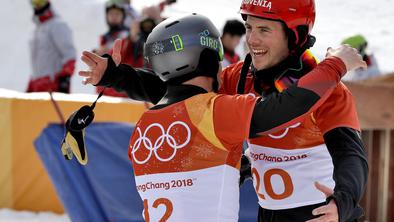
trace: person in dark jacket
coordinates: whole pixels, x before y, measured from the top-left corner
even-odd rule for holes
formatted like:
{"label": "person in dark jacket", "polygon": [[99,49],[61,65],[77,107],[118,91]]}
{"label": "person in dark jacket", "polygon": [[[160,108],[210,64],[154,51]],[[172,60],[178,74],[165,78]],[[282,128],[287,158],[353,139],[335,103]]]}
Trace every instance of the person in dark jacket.
{"label": "person in dark jacket", "polygon": [[[259,200],[259,221],[356,221],[363,213],[358,204],[363,194],[367,182],[368,172],[368,165],[364,148],[360,136],[360,128],[352,95],[344,84],[339,84],[327,100],[305,120],[298,122],[284,130],[280,130],[264,136],[257,136],[250,140],[251,166],[250,170]],[[315,20],[315,5],[313,0],[290,1],[286,0],[275,4],[269,1],[242,1],[241,14],[245,20],[246,38],[250,53],[245,60],[224,69],[221,75],[219,92],[230,95],[248,93],[265,97],[278,94],[317,66],[316,60],[307,49],[313,45],[315,38],[310,35]],[[112,75],[105,75],[94,73],[79,73],[86,76],[95,75],[87,79],[87,83],[110,86],[127,92],[130,98],[157,103],[165,93],[167,87],[153,71],[148,69],[137,69],[125,71],[122,66]],[[107,63],[97,65],[105,69]],[[315,184],[316,181],[327,185]]]}
{"label": "person in dark jacket", "polygon": [[[291,126],[306,117],[328,98],[339,82],[342,75],[354,65],[365,65],[355,51],[346,46],[328,52],[328,57],[315,68],[296,83],[277,95],[268,96],[263,100],[258,96],[248,94],[238,95],[217,94],[217,77],[221,70],[219,61],[224,58],[220,41],[219,32],[207,17],[195,14],[185,16],[169,18],[157,26],[148,37],[145,47],[145,57],[152,68],[167,85],[167,92],[155,106],[145,112],[137,123],[131,137],[128,154],[133,167],[137,189],[144,204],[143,214],[146,221],[185,221],[192,222],[209,221],[232,222],[238,221],[239,203],[239,162],[242,154],[243,142],[251,136],[262,135]],[[97,64],[104,59],[88,53],[83,59],[89,64]],[[107,72],[117,71],[116,63],[109,57],[109,68]],[[181,181],[185,183],[174,186],[165,186],[170,181]],[[153,186],[147,189],[147,182],[162,186]],[[163,207],[159,210],[155,208],[158,203]],[[127,66],[119,65],[131,71]]]}
{"label": "person in dark jacket", "polygon": [[230,20],[226,21],[225,25],[224,25],[221,38],[223,46],[224,54],[224,58],[222,62],[222,65],[224,68],[239,61],[240,61],[240,57],[235,51],[236,48],[239,44],[243,35],[244,35],[246,31],[243,23],[235,19],[234,20]]}

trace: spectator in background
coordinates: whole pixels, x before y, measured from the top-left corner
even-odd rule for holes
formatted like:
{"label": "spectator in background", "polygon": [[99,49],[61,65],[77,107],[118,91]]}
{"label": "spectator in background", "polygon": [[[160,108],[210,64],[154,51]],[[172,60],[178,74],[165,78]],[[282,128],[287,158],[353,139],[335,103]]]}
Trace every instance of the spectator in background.
{"label": "spectator in background", "polygon": [[[123,41],[123,45],[122,49],[125,47],[125,42],[129,47],[132,46],[132,49],[128,50],[122,50],[122,58],[123,58],[122,63],[128,64],[134,67],[138,68],[143,66],[143,64],[140,65],[140,60],[143,56],[143,47],[146,40],[148,36],[151,32],[155,26],[165,19],[162,17],[162,13],[165,7],[166,6],[172,4],[176,2],[176,0],[164,0],[157,5],[149,6],[143,8],[142,10],[141,17],[138,22],[133,22],[133,25],[130,30],[130,35],[129,39],[130,43]],[[134,63],[137,59],[137,64]]]}
{"label": "spectator in background", "polygon": [[129,28],[131,27],[133,22],[139,19],[140,15],[140,14],[132,5],[132,1],[130,0],[118,0],[122,5],[123,3],[123,7],[125,10],[126,17],[124,21],[124,25]]}
{"label": "spectator in background", "polygon": [[[130,65],[137,68],[144,67],[143,49],[143,45],[145,42],[147,36],[153,28],[154,28],[155,24],[153,24],[149,32],[145,34],[142,30],[135,35],[140,36],[135,42],[131,33],[126,37],[121,39],[122,43],[121,46],[121,52],[122,58],[121,63]],[[127,94],[123,92],[119,92],[111,88],[107,88],[103,94],[107,96],[120,97],[128,98]],[[103,90],[103,87],[97,85],[96,92],[99,93]],[[112,54],[112,50],[111,48],[107,54]],[[139,23],[141,27],[144,21],[144,20]],[[143,39],[142,35],[143,36],[147,35]],[[149,21],[154,22],[150,19]],[[133,29],[131,27],[131,32]]]}
{"label": "spectator in background", "polygon": [[51,92],[53,91],[66,93],[70,93],[70,80],[75,68],[76,51],[73,43],[72,32],[69,27],[54,11],[49,0],[31,0],[31,4],[33,8],[34,12],[33,20],[36,26],[34,31],[32,40],[30,42],[30,49],[32,69],[32,73],[26,92]]}
{"label": "spectator in background", "polygon": [[[155,19],[151,17],[143,15],[143,17],[131,30],[130,42],[131,41],[132,41],[133,47],[132,51],[126,51],[127,54],[125,55],[127,60],[127,57],[133,56],[134,59],[139,59],[137,58],[143,57],[143,48],[147,38],[153,29],[157,24]],[[127,64],[132,64],[128,62]]]}
{"label": "spectator in background", "polygon": [[122,63],[130,65],[137,68],[144,67],[143,50],[143,46],[145,42],[147,37],[152,30],[156,25],[154,21],[149,18],[147,18],[138,23],[138,28],[136,27],[132,28],[129,36],[122,39],[122,48],[121,52],[122,56]]}
{"label": "spectator in background", "polygon": [[176,3],[176,0],[164,0],[155,5],[145,7],[142,9],[142,13],[143,17],[148,17],[154,19],[154,20],[156,23],[157,24],[164,20],[165,19],[162,15],[163,10],[164,12],[165,7],[174,3]]}
{"label": "spectator in background", "polygon": [[[129,29],[126,36],[120,36],[118,37],[114,35],[110,38],[111,42],[111,47],[106,50],[101,51],[101,55],[109,53],[110,55],[112,52],[112,48],[113,44],[116,39],[120,38],[122,41],[121,51],[122,59],[121,63],[130,65],[137,68],[144,67],[143,50],[143,46],[149,34],[153,29],[156,25],[155,20],[149,17],[146,17],[142,19],[136,19],[132,21],[132,25]],[[111,88],[107,88],[103,94],[107,96],[120,97],[128,97],[124,92],[118,92]],[[119,1],[111,0],[111,5],[108,7],[114,7],[114,1],[116,6],[120,5]],[[95,92],[100,93],[103,89],[103,87],[97,87]],[[122,21],[118,20],[117,22],[124,24],[124,18]],[[108,14],[107,16],[107,22],[108,20]],[[157,12],[160,14],[160,11]]]}
{"label": "spectator in background", "polygon": [[224,52],[224,58],[222,62],[222,67],[226,67],[231,64],[238,62],[240,60],[240,56],[235,52],[235,49],[238,45],[239,44],[242,37],[245,33],[246,31],[245,27],[243,23],[237,20],[228,20],[225,24],[223,30],[222,36],[221,38],[223,46]]}
{"label": "spectator in background", "polygon": [[365,69],[358,69],[353,71],[349,73],[345,79],[346,80],[351,81],[355,81],[367,79],[381,74],[376,59],[372,53],[367,54],[367,49],[368,43],[364,36],[360,35],[356,35],[347,38],[342,41],[342,44],[347,44],[354,48],[356,48],[359,52],[363,59],[367,64],[368,68],[364,70]]}
{"label": "spectator in background", "polygon": [[[152,31],[154,27],[164,19],[161,14],[165,7],[166,6],[176,2],[176,0],[165,0],[156,5],[144,7],[142,10],[141,17],[137,19],[133,19],[132,24],[130,31],[127,37],[122,38],[121,54],[122,58],[121,63],[123,64],[127,64],[133,67],[138,68],[145,67],[143,55],[143,48],[145,43],[148,36]],[[117,91],[111,88],[107,88],[104,92],[104,95],[118,97],[128,97],[125,93]],[[123,1],[123,5],[126,1],[125,0],[112,0],[112,2],[116,2],[118,5]],[[102,91],[103,87],[97,87],[96,92],[98,93]],[[115,39],[112,39],[111,45],[112,44]],[[112,53],[112,49],[108,52]]]}
{"label": "spectator in background", "polygon": [[[176,2],[176,0],[166,0],[161,2],[157,5],[152,6],[144,7],[141,14],[137,16],[137,12],[134,13],[133,21],[132,21],[129,32],[127,36],[122,38],[122,48],[121,52],[122,56],[122,63],[130,65],[137,68],[144,66],[143,53],[143,47],[146,40],[148,36],[156,25],[164,19],[161,14],[165,7],[165,6]],[[123,7],[130,6],[131,2],[130,0],[112,0],[111,3],[123,4]],[[112,42],[113,45],[114,38]],[[126,12],[127,15],[127,9]]]}
{"label": "spectator in background", "polygon": [[112,47],[115,40],[119,38],[126,38],[129,34],[129,28],[124,25],[125,17],[126,19],[126,14],[124,6],[124,3],[122,3],[118,0],[108,0],[105,5],[106,20],[108,27],[108,31],[100,37],[100,45],[99,49],[94,51],[100,55],[107,54]]}

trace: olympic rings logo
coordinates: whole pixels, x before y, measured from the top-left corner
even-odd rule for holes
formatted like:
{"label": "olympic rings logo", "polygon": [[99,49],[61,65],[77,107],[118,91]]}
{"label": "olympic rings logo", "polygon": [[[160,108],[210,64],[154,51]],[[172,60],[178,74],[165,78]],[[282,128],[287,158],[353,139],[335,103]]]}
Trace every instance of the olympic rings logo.
{"label": "olympic rings logo", "polygon": [[[175,121],[170,125],[166,131],[163,126],[157,123],[154,123],[148,126],[143,134],[138,126],[136,129],[139,135],[139,137],[134,143],[132,147],[132,151],[131,151],[134,161],[139,164],[145,164],[151,157],[153,153],[157,159],[163,162],[166,162],[172,160],[176,154],[177,150],[182,148],[186,146],[190,142],[191,136],[191,131],[189,126],[185,123],[181,121]],[[169,134],[172,128],[178,125],[183,126],[186,130],[187,134],[186,139],[182,144],[178,144],[173,136]],[[164,158],[160,157],[157,151],[165,142],[168,146],[172,148],[173,150],[172,154],[168,158]],[[146,136],[147,134],[153,127],[157,127],[161,132],[161,134],[155,141],[151,141],[149,137]],[[140,149],[142,149],[142,144],[149,152],[148,156],[142,160],[137,159],[134,154]]]}

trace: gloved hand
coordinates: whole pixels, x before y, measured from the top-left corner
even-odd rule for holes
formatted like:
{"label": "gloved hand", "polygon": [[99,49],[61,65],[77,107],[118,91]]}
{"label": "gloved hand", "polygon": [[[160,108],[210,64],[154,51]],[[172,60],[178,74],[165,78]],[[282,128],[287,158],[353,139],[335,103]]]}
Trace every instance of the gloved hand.
{"label": "gloved hand", "polygon": [[87,164],[88,158],[87,153],[84,136],[85,136],[85,129],[93,120],[94,116],[93,107],[86,105],[77,111],[72,114],[67,121],[65,125],[67,130],[66,134],[62,142],[61,151],[64,156],[67,160],[71,160],[74,155],[80,164],[85,165]]}
{"label": "gloved hand", "polygon": [[66,160],[71,160],[74,155],[80,164],[85,165],[87,164],[88,158],[87,151],[85,143],[85,128],[93,121],[94,117],[94,113],[93,111],[95,107],[97,100],[103,95],[105,88],[100,92],[97,98],[92,104],[91,106],[86,105],[82,107],[77,111],[72,114],[71,115],[66,122],[65,126],[67,131],[61,145],[61,151]]}

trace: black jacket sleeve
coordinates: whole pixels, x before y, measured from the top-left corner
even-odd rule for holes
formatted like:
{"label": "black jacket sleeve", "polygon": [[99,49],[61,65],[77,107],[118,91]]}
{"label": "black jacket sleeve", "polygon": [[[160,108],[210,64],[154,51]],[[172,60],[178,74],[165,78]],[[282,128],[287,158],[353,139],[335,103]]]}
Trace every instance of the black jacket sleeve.
{"label": "black jacket sleeve", "polygon": [[110,55],[105,55],[102,57],[108,58],[108,65],[106,70],[101,80],[97,85],[109,87],[113,88],[118,91],[122,91],[126,92],[129,97],[135,100],[151,102],[151,103],[156,104],[164,95],[166,91],[166,84],[155,74],[153,70],[147,69],[135,69],[127,65],[123,64],[116,66]]}
{"label": "black jacket sleeve", "polygon": [[250,136],[253,137],[261,133],[267,133],[288,127],[302,120],[307,115],[312,112],[322,104],[327,99],[342,77],[346,72],[346,68],[342,61],[338,58],[327,58],[311,71],[300,79],[297,83],[291,86],[281,93],[275,93],[271,94],[263,100],[257,102],[254,109],[250,126]]}
{"label": "black jacket sleeve", "polygon": [[366,155],[363,144],[358,132],[352,128],[340,127],[331,130],[324,134],[324,140],[333,161],[334,167],[333,179],[336,183],[334,190],[334,194],[330,198],[334,199],[338,207],[339,219],[340,222],[353,221],[361,217],[363,213],[362,209],[358,205],[358,204],[364,192],[366,186],[368,175],[368,164]]}
{"label": "black jacket sleeve", "polygon": [[289,125],[296,123],[300,117],[302,117],[318,102],[321,97],[312,91],[294,86],[290,86],[285,92],[279,94],[275,93],[271,94],[263,100],[256,103],[253,113],[251,122],[250,133],[251,137],[253,137],[260,133],[264,132],[265,133],[279,126],[284,127],[284,124]]}

